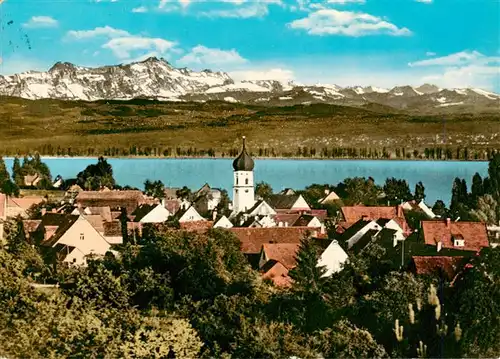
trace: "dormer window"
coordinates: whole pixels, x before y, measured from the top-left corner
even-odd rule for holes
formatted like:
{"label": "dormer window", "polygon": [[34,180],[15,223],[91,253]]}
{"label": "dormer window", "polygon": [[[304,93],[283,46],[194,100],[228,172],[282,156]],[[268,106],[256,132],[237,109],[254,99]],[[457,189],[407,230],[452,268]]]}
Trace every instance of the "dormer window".
{"label": "dormer window", "polygon": [[457,247],[464,247],[465,244],[463,239],[454,239],[454,246]]}

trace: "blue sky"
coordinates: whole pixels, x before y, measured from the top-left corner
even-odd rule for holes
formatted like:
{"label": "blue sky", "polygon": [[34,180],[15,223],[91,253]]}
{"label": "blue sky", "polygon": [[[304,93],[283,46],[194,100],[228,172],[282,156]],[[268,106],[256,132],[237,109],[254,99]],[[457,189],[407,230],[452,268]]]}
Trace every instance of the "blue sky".
{"label": "blue sky", "polygon": [[494,0],[190,0],[0,0],[0,75],[30,70],[47,70],[56,61],[67,61],[84,66],[96,66],[137,61],[152,55],[165,58],[175,66],[228,71],[235,79],[269,79],[290,80],[306,84],[325,83],[343,85],[372,85],[384,87],[406,84],[434,83],[442,87],[475,87],[500,92],[500,1]]}

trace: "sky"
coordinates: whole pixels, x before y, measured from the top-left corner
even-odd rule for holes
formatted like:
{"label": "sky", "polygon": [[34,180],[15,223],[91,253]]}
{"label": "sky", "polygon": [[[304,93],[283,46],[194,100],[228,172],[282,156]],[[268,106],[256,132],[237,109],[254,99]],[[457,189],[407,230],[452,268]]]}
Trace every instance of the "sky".
{"label": "sky", "polygon": [[448,88],[475,87],[500,93],[500,0],[186,0],[0,0],[0,74],[5,75],[31,70],[46,71],[59,60],[90,67],[140,61],[151,56],[162,57],[177,67],[186,67],[196,70],[208,69],[227,71],[235,80],[254,79],[274,79],[302,84],[336,84],[342,86],[369,86],[388,87],[429,83]]}

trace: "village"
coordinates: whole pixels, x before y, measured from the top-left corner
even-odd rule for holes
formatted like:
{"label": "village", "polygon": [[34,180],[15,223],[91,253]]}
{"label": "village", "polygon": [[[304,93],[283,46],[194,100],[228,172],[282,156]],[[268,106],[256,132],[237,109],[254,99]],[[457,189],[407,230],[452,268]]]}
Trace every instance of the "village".
{"label": "village", "polygon": [[[140,190],[123,189],[119,190],[102,186],[97,190],[85,190],[76,183],[65,190],[64,198],[57,203],[49,203],[47,197],[37,196],[15,197],[0,193],[0,221],[16,220],[22,224],[22,233],[26,242],[43,250],[54,264],[65,266],[86,266],[89,259],[103,258],[108,252],[119,255],[121,246],[127,243],[140,244],[147,239],[148,230],[154,228],[201,233],[214,229],[230,232],[240,241],[242,252],[261,277],[279,287],[290,287],[292,280],[288,274],[296,265],[296,259],[302,239],[309,238],[318,246],[317,266],[326,268],[324,277],[340,271],[349,258],[371,250],[370,246],[375,243],[385,249],[387,259],[391,260],[395,270],[401,269],[411,271],[418,275],[443,275],[450,281],[466,266],[468,259],[488,247],[497,245],[488,240],[494,237],[498,227],[481,222],[454,220],[436,215],[423,200],[414,199],[388,206],[342,205],[342,200],[333,190],[325,189],[322,197],[310,204],[298,190],[289,188],[277,193],[256,194],[254,178],[255,163],[248,153],[244,137],[241,152],[233,162],[234,180],[232,202],[225,191],[206,184],[192,193],[188,188],[174,188],[156,187],[149,195]],[[37,175],[27,175],[24,179],[25,184],[33,184],[37,179]],[[60,186],[63,180],[57,176],[52,186]],[[410,225],[407,216],[419,218]],[[3,224],[0,235],[4,236]]]}

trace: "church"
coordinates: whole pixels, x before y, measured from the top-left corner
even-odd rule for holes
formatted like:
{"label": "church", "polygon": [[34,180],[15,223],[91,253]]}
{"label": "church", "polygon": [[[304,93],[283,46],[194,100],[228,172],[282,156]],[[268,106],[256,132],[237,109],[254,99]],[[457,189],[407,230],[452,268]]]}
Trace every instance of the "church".
{"label": "church", "polygon": [[247,153],[246,146],[246,140],[243,136],[243,146],[240,154],[233,162],[234,175],[233,196],[233,213],[237,214],[242,212],[246,212],[254,206],[255,202],[254,173],[253,175],[254,166],[254,162],[250,155]]}

